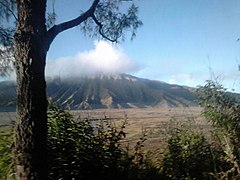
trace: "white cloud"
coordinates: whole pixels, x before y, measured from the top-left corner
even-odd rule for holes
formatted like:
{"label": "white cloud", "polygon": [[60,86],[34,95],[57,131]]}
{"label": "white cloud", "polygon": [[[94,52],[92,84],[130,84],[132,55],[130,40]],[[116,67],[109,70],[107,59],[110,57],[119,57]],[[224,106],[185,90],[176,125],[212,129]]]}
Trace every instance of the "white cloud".
{"label": "white cloud", "polygon": [[47,63],[46,74],[48,76],[56,76],[67,77],[71,76],[75,77],[95,74],[100,73],[116,74],[123,73],[128,73],[136,71],[138,69],[137,65],[133,63],[127,55],[117,46],[109,43],[105,41],[99,41],[95,43],[95,48],[92,50],[78,53],[75,57],[68,57],[62,58],[55,60],[50,61]]}
{"label": "white cloud", "polygon": [[200,78],[193,74],[178,74],[176,75],[172,75],[170,79],[169,78],[168,83],[173,84],[185,85],[193,87],[196,87],[198,85],[203,85],[205,81],[205,79]]}
{"label": "white cloud", "polygon": [[206,84],[206,80],[211,80],[215,82],[215,81],[223,85],[223,87],[227,89],[229,91],[240,92],[240,83],[239,78],[240,72],[234,72],[234,70],[231,71],[229,70],[224,71],[226,72],[214,73],[211,75],[208,73],[203,72],[199,71],[198,72],[180,73],[172,74],[172,75],[164,77],[164,81],[168,83],[173,84],[184,85],[192,87],[203,86]]}

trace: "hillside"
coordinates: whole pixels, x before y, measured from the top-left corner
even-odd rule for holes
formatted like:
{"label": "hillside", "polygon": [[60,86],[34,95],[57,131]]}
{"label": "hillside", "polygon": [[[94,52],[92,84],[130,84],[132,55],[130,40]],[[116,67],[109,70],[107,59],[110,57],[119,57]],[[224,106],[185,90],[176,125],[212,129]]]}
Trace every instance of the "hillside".
{"label": "hillside", "polygon": [[[70,78],[62,80],[59,78],[52,78],[47,80],[47,93],[51,100],[64,108],[79,109],[111,108],[155,107],[177,107],[196,106],[196,97],[192,88],[177,85],[173,85],[162,82],[139,78],[130,75],[122,74],[120,75],[101,75],[88,77],[74,78]],[[16,103],[15,88],[15,84],[12,82],[0,82],[0,110],[9,109],[14,108]]]}

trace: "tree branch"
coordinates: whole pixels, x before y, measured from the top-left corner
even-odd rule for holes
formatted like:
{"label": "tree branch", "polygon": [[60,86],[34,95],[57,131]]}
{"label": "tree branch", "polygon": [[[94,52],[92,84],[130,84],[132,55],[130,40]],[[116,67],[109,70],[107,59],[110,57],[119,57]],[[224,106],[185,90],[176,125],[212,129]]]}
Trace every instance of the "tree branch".
{"label": "tree branch", "polygon": [[14,18],[15,20],[19,20],[18,19],[12,9],[6,4],[2,1],[0,1],[0,3],[5,9],[6,7],[7,12],[8,10]]}
{"label": "tree branch", "polygon": [[103,26],[101,22],[99,22],[94,14],[93,13],[92,18],[99,28],[99,34],[104,38],[111,42],[115,42],[118,40],[116,39],[112,39],[106,36],[102,31]]}
{"label": "tree branch", "polygon": [[76,18],[72,20],[56,25],[55,25],[47,31],[46,38],[45,37],[45,42],[44,47],[45,45],[45,49],[47,52],[52,42],[58,34],[66,30],[74,27],[80,24],[84,21],[88,19],[90,17],[92,17],[100,0],[94,0],[93,4],[91,6],[87,11]]}

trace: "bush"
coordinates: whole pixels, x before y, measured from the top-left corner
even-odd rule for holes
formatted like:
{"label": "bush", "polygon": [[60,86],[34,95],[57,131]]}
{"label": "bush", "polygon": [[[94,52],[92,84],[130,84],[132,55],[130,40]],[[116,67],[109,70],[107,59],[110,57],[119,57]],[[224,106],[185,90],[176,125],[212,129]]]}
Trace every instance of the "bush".
{"label": "bush", "polygon": [[171,135],[168,141],[167,149],[164,155],[162,166],[162,173],[170,179],[207,179],[209,173],[214,171],[214,160],[212,154],[212,150],[210,145],[201,133],[193,132],[184,128],[175,128],[171,131]]}
{"label": "bush", "polygon": [[149,176],[150,169],[153,177],[157,177],[158,175],[157,171],[152,167],[150,163],[146,163],[142,151],[143,144],[145,140],[145,137],[140,138],[135,147],[133,154],[130,154],[128,150],[122,148],[122,141],[126,135],[124,131],[126,121],[118,128],[109,122],[100,120],[93,126],[89,119],[75,121],[71,114],[53,106],[48,113],[48,127],[49,169],[50,170],[49,179],[103,179],[107,180],[118,179],[120,180],[125,179],[154,179]]}
{"label": "bush", "polygon": [[223,170],[212,175],[217,179],[240,179],[240,167],[239,169],[240,161],[240,107],[239,102],[237,99],[238,96],[228,93],[224,87],[218,83],[210,81],[207,81],[206,85],[202,87],[199,87],[197,91],[200,105],[204,107],[203,113],[206,118],[211,122],[216,129],[215,134],[216,137],[221,146],[220,146],[223,153],[223,158],[226,165],[221,169]]}
{"label": "bush", "polygon": [[50,179],[114,179],[116,176],[122,179],[121,175],[124,174],[125,167],[123,164],[126,156],[125,152],[120,149],[120,141],[126,136],[123,130],[124,126],[124,123],[120,130],[112,126],[108,123],[101,121],[94,127],[92,127],[90,121],[86,120],[82,120],[77,123],[69,113],[54,107],[49,110],[48,119],[49,124],[48,133],[49,163],[50,175]]}
{"label": "bush", "polygon": [[203,115],[216,127],[221,128],[228,133],[231,134],[235,135],[237,138],[240,137],[240,125],[239,121],[240,119],[240,112],[239,114],[240,108],[239,103],[235,97],[229,93],[227,93],[225,89],[219,84],[208,80],[206,85],[202,87],[199,87],[197,91],[199,104],[204,108]]}

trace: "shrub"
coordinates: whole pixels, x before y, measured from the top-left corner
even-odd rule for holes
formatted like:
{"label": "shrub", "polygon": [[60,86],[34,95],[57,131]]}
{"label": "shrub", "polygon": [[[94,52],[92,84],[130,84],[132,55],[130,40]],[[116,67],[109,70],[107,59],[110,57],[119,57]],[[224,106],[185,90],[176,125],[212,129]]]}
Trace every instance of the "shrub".
{"label": "shrub", "polygon": [[120,180],[125,179],[154,179],[149,177],[150,173],[155,177],[159,175],[156,170],[151,164],[146,162],[142,150],[144,141],[146,140],[144,136],[138,141],[132,154],[126,149],[124,150],[122,146],[122,141],[126,136],[124,129],[126,124],[126,120],[118,129],[114,124],[107,121],[100,120],[92,125],[91,121],[87,119],[83,120],[79,120],[76,122],[71,114],[58,108],[53,105],[48,113],[48,133],[49,163],[49,171],[50,169],[49,179],[103,179],[107,180],[118,179]]}
{"label": "shrub", "polygon": [[202,87],[199,87],[197,91],[200,105],[204,107],[203,113],[206,118],[211,122],[216,129],[215,134],[221,146],[220,146],[223,152],[224,160],[226,165],[222,169],[222,171],[216,173],[212,176],[219,179],[240,179],[240,167],[239,169],[240,161],[240,106],[236,94],[234,98],[234,96],[226,91],[223,86],[218,83],[211,81],[207,81],[206,85]]}
{"label": "shrub", "polygon": [[162,173],[170,179],[206,179],[209,172],[214,172],[214,160],[212,156],[211,151],[212,150],[210,145],[201,133],[197,133],[186,129],[182,127],[183,128],[175,128],[171,131],[171,135],[168,141],[167,149],[164,155],[162,166]]}
{"label": "shrub", "polygon": [[124,170],[124,167],[122,167],[124,153],[120,148],[120,141],[126,136],[123,130],[124,126],[124,123],[120,130],[110,125],[109,123],[101,121],[94,127],[92,127],[90,121],[86,120],[82,120],[77,123],[69,113],[54,107],[50,109],[48,116],[48,120],[49,124],[48,133],[49,162],[50,175],[50,179],[96,179],[114,179],[114,176],[119,178]]}
{"label": "shrub", "polygon": [[236,136],[237,138],[240,137],[240,122],[239,124],[240,116],[240,112],[239,114],[240,108],[239,103],[235,97],[229,93],[227,93],[223,86],[217,83],[208,80],[206,85],[197,89],[198,99],[200,105],[204,108],[203,113],[206,118],[216,127],[221,128],[227,132],[228,133]]}

